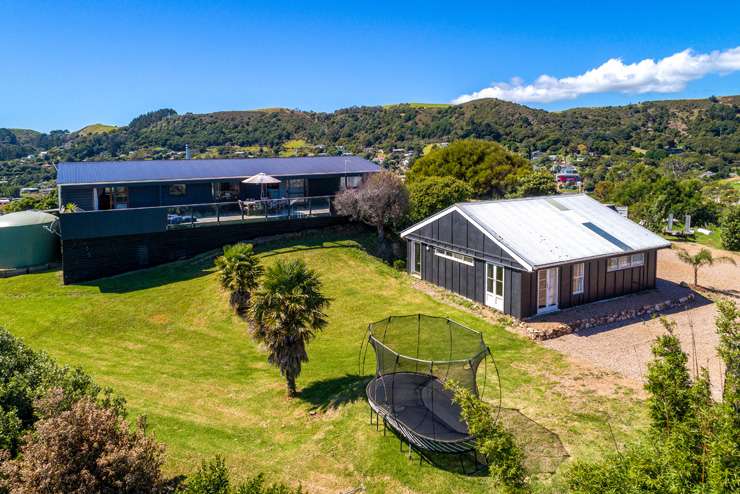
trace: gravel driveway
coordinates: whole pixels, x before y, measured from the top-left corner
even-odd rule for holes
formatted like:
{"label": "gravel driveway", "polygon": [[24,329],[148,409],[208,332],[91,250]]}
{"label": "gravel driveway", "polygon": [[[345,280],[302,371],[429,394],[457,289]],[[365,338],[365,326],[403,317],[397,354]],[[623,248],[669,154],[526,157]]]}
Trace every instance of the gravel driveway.
{"label": "gravel driveway", "polygon": [[[586,361],[596,366],[612,370],[642,382],[647,364],[651,359],[650,347],[655,338],[665,331],[658,319],[645,321],[636,321],[630,324],[607,325],[541,342],[544,346],[555,349],[572,357]],[[708,303],[700,296],[697,301],[665,317],[676,322],[676,332],[689,356],[689,365],[708,368],[715,395],[720,395],[722,373],[721,362],[715,351],[718,340],[713,323],[717,313],[715,303]],[[721,296],[733,299],[740,303],[740,256],[712,249],[715,255],[731,255],[739,265],[719,264],[701,269],[699,275],[700,290],[711,297]],[[693,282],[693,272],[689,266],[679,261],[675,251],[666,249],[658,252],[658,277],[676,283],[683,281]],[[678,244],[693,254],[701,248],[693,244]]]}

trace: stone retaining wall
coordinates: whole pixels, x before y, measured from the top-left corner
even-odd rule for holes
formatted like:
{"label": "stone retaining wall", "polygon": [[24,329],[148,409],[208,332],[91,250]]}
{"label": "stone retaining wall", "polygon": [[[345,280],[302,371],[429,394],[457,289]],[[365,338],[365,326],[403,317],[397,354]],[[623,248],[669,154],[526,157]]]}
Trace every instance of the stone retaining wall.
{"label": "stone retaining wall", "polygon": [[528,337],[534,340],[545,340],[559,337],[567,334],[576,333],[582,330],[641,317],[657,315],[661,312],[666,310],[685,305],[694,300],[694,294],[692,293],[677,299],[669,300],[656,304],[645,305],[639,308],[626,309],[616,313],[607,314],[594,317],[581,319],[547,328],[537,328],[529,326],[526,322],[521,322],[520,326],[526,333]]}

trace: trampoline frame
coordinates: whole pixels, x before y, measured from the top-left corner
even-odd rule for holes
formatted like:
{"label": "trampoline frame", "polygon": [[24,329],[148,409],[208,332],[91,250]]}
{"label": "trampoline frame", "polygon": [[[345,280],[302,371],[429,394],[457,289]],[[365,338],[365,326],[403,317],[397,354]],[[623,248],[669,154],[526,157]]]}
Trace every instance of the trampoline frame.
{"label": "trampoline frame", "polygon": [[[375,377],[366,385],[366,393],[370,410],[370,422],[373,423],[373,413],[376,417],[376,430],[378,427],[382,416],[384,429],[389,428],[400,438],[402,451],[404,441],[409,445],[409,456],[414,449],[419,454],[420,462],[424,459],[431,463],[424,453],[427,452],[460,455],[474,452],[477,471],[478,459],[475,450],[475,436],[469,435],[460,439],[450,440],[431,438],[414,430],[406,424],[397,419],[392,402],[390,410],[374,400],[379,379],[385,388],[385,377],[405,372],[404,371],[395,372],[400,358],[424,365],[422,372],[408,372],[423,375],[435,380],[444,385],[446,376],[438,376],[433,373],[435,365],[464,364],[476,365],[476,371],[473,375],[472,390],[479,397],[476,379],[477,367],[482,360],[484,368],[483,392],[486,388],[487,370],[487,361],[489,357],[499,378],[498,368],[489,347],[484,343],[482,333],[446,317],[428,316],[420,314],[408,316],[390,316],[382,320],[369,324],[361,346],[358,361],[360,376],[364,374],[365,361],[368,347],[378,345],[395,356],[394,371],[381,374],[376,349],[376,366]],[[433,360],[421,359],[418,355],[422,315],[426,318],[443,319],[455,326],[479,336],[481,344],[481,351],[465,359]],[[394,318],[411,317],[417,317],[417,356],[413,357],[402,354],[378,339],[372,332],[372,328],[382,323],[386,324],[385,332]],[[498,414],[501,408],[501,388],[499,379],[498,386]],[[450,358],[452,355],[452,329],[450,329]],[[394,395],[391,387],[391,401]],[[383,396],[389,396],[386,389]],[[461,459],[461,467],[466,470]],[[395,377],[390,386],[394,386]],[[434,394],[432,389],[432,403]],[[430,409],[430,413],[435,413]]]}

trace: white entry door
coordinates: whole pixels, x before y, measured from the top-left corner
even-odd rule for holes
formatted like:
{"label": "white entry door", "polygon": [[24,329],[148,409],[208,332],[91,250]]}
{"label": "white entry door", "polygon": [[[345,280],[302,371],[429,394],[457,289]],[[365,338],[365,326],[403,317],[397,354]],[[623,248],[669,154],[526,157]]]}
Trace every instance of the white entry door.
{"label": "white entry door", "polygon": [[504,307],[504,267],[488,263],[486,265],[486,283],[485,304],[499,310],[503,311]]}
{"label": "white entry door", "polygon": [[557,310],[558,306],[558,268],[551,268],[538,271],[538,313],[547,312]]}

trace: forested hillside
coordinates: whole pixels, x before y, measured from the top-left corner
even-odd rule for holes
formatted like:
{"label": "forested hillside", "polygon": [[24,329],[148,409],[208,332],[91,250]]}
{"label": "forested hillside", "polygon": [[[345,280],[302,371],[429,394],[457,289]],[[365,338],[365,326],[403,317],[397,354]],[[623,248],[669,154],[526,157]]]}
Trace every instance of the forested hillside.
{"label": "forested hillside", "polygon": [[668,159],[678,163],[678,168],[709,170],[725,177],[740,160],[740,95],[699,100],[656,101],[618,107],[574,109],[560,112],[549,112],[498,100],[480,100],[460,105],[426,105],[404,104],[381,107],[354,107],[326,113],[281,109],[179,115],[173,110],[161,110],[137,117],[127,126],[116,128],[100,125],[101,132],[80,132],[56,131],[46,134],[26,130],[0,129],[0,179],[19,186],[46,179],[40,165],[66,160],[177,158],[188,144],[196,157],[232,157],[353,152],[369,157],[386,159],[386,164],[399,165],[392,152],[400,148],[412,158],[421,154],[427,145],[471,137],[497,141],[528,158],[534,150],[552,154],[580,154],[589,158],[586,164],[595,165],[605,158],[636,158],[656,164]]}

